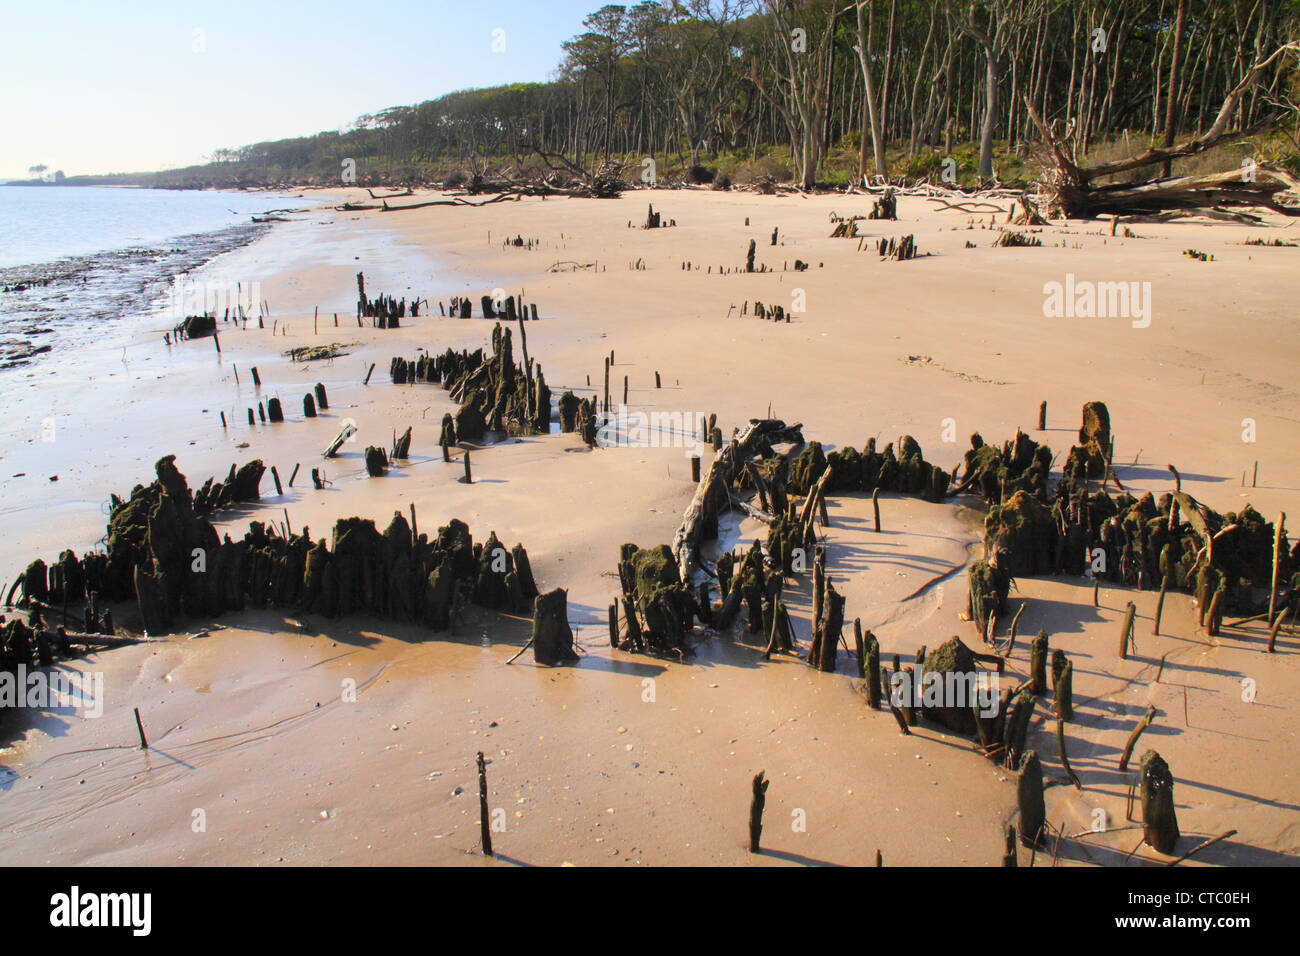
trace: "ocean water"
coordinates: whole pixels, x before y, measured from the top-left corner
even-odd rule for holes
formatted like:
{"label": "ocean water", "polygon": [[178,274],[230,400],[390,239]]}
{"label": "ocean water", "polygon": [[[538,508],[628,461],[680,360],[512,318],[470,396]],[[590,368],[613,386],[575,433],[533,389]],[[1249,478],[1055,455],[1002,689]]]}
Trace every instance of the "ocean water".
{"label": "ocean water", "polygon": [[262,192],[248,193],[96,187],[0,186],[0,268],[49,262],[57,259],[162,243],[171,238],[211,232],[251,222],[251,216],[275,208],[304,208],[308,203],[293,196]]}
{"label": "ocean water", "polygon": [[106,323],[146,311],[174,281],[212,259],[255,240],[273,226],[253,223],[251,217],[271,210],[303,210],[322,201],[284,194],[106,188],[0,186],[0,374],[96,336]]}

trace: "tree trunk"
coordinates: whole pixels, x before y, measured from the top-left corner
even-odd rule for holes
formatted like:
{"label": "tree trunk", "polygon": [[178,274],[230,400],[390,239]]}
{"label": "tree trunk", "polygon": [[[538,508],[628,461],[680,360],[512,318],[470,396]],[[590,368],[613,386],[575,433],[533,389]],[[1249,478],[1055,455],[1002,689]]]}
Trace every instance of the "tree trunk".
{"label": "tree trunk", "polygon": [[[1175,29],[1174,44],[1168,89],[1166,96],[1166,111],[1164,127],[1163,147],[1167,149],[1173,145],[1175,130],[1176,108],[1176,94],[1182,54],[1182,43],[1186,16],[1187,0],[1179,0]],[[1172,159],[1165,159],[1162,168],[1162,176],[1167,177],[1171,175]]]}

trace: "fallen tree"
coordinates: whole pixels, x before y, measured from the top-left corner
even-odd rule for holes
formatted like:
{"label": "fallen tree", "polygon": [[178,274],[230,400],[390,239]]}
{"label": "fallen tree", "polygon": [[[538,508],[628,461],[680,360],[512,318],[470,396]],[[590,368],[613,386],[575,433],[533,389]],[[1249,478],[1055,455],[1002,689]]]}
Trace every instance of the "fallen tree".
{"label": "fallen tree", "polygon": [[1203,134],[1171,147],[1153,147],[1135,156],[1091,166],[1080,166],[1074,147],[1073,129],[1059,136],[1053,123],[1049,127],[1026,96],[1027,112],[1050,150],[1053,164],[1045,169],[1041,184],[1048,213],[1084,219],[1106,214],[1147,214],[1170,210],[1207,209],[1222,211],[1225,206],[1263,207],[1290,215],[1300,215],[1299,209],[1279,203],[1279,194],[1289,191],[1300,192],[1300,181],[1280,170],[1263,166],[1253,167],[1248,174],[1241,169],[1205,175],[1155,178],[1148,181],[1097,185],[1097,181],[1119,174],[1167,164],[1174,159],[1203,153],[1228,137],[1248,135],[1271,127],[1279,117],[1273,116],[1249,129],[1233,130],[1228,127],[1245,93],[1287,52],[1300,50],[1300,40],[1285,44],[1250,67],[1241,82],[1227,94],[1213,123]]}
{"label": "fallen tree", "polygon": [[753,420],[740,435],[718,453],[702,478],[675,534],[671,551],[677,563],[680,580],[689,586],[699,563],[698,550],[706,525],[715,529],[720,506],[725,503],[728,484],[750,458],[768,446],[785,442],[802,443],[801,424],[789,425],[777,419]]}

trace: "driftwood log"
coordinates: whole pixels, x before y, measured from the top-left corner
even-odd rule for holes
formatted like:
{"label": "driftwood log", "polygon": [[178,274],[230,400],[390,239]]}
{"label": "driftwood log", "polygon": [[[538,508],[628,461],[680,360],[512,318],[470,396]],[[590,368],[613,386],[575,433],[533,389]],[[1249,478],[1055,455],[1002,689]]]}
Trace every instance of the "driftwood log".
{"label": "driftwood log", "polygon": [[778,419],[754,419],[731,444],[727,445],[715,456],[696,491],[673,538],[672,548],[682,582],[689,586],[699,565],[699,548],[705,524],[715,524],[719,499],[726,501],[726,490],[732,478],[738,474],[748,460],[762,449],[775,443],[802,442],[801,424],[789,425]]}

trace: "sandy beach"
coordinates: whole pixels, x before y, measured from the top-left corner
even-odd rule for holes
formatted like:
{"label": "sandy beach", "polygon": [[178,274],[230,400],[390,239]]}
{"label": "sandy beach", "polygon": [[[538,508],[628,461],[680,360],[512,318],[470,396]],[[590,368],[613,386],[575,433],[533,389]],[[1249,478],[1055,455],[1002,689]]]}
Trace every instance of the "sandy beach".
{"label": "sandy beach", "polygon": [[[606,621],[622,543],[668,544],[696,487],[682,447],[589,448],[576,434],[529,435],[473,448],[473,484],[437,448],[441,417],[457,407],[438,385],[391,383],[389,359],[488,346],[492,328],[476,304],[496,288],[538,304],[526,344],[553,391],[598,398],[611,349],[611,391],[633,410],[715,414],[724,435],[770,413],[830,450],[915,436],[929,462],[952,470],[977,432],[998,446],[1021,429],[1052,448],[1056,480],[1088,400],[1107,403],[1115,436],[1114,473],[1132,495],[1172,491],[1172,463],[1186,492],[1214,510],[1296,514],[1300,462],[1294,293],[1298,248],[1246,246],[1247,238],[1295,240],[1294,220],[1134,224],[1129,238],[1099,220],[1028,229],[1042,247],[993,248],[1006,215],[969,215],[904,195],[895,222],[859,221],[859,239],[830,239],[834,216],[866,215],[869,195],[777,195],[701,190],[633,190],[612,201],[554,198],[390,212],[315,208],[193,274],[206,284],[257,283],[271,313],[263,328],[218,324],[220,353],[209,338],[164,344],[172,323],[157,313],[117,322],[98,340],[9,374],[4,418],[0,566],[6,588],[33,558],[91,549],[104,537],[108,496],[153,480],[155,460],[172,453],[191,488],[255,457],[298,479],[279,496],[265,475],[259,503],[216,513],[217,530],[238,538],[253,519],[326,534],[337,519],[416,512],[422,532],[461,518],[476,538],[525,544],[541,590],[564,587],[581,662],[558,669],[511,657],[528,641],[528,620],[471,608],[451,633],[357,616],[336,620],[258,610],[187,623],[183,633],[60,666],[104,673],[103,717],[64,707],[8,719],[0,753],[0,864],[873,865],[996,865],[1016,809],[1016,776],[975,752],[972,740],[923,721],[904,737],[890,714],[867,707],[851,653],[828,675],[787,654],[765,662],[757,635],[696,629],[697,654],[681,662],[610,649]],[[1054,723],[1040,706],[1028,738],[1045,766],[1047,820],[1068,837],[1038,853],[1065,864],[1116,865],[1161,859],[1125,818],[1129,777],[1117,764],[1129,731],[1151,704],[1159,713],[1138,750],[1156,746],[1172,770],[1184,850],[1232,828],[1237,832],[1184,865],[1295,864],[1300,847],[1300,778],[1293,756],[1300,722],[1299,635],[1285,625],[1272,655],[1259,620],[1208,636],[1187,593],[1167,596],[1159,637],[1151,633],[1157,593],[1113,586],[1063,576],[1016,578],[1010,603],[1025,605],[1004,682],[1025,679],[1030,637],[1042,628],[1075,665],[1068,747],[1077,790],[1060,765]],[[986,651],[966,612],[967,567],[982,555],[984,503],[973,495],[938,503],[882,494],[882,533],[873,531],[870,495],[828,496],[827,569],[853,618],[904,660],[953,636]],[[1045,285],[1080,281],[1139,283],[1147,316],[1047,317]],[[356,272],[370,292],[431,302],[396,330],[357,326]],[[487,755],[490,803],[507,811],[494,861],[478,855],[477,750]],[[761,769],[770,778],[763,855],[746,852],[750,778]],[[411,458],[370,479],[361,453],[413,427]],[[735,511],[706,557],[767,535],[761,522]],[[811,581],[806,574],[786,587],[799,648],[810,638]],[[284,402],[286,422],[248,426],[245,409],[273,396]],[[882,261],[874,241],[913,234],[918,257]],[[1115,653],[1127,602],[1137,604],[1136,653]],[[287,349],[335,343],[346,355],[291,363]],[[475,301],[474,319],[442,318],[437,305],[459,294]],[[320,454],[347,419],[359,434],[331,461]],[[330,409],[305,420],[301,398],[320,381]],[[753,318],[754,301],[794,310],[787,324]],[[139,707],[153,747],[139,750],[132,709]],[[644,230],[647,202],[675,227]],[[765,273],[743,271],[750,239]],[[310,468],[323,466],[330,485],[313,491]],[[329,193],[365,201],[365,189]],[[125,606],[118,624],[139,631]]]}

